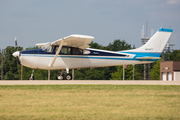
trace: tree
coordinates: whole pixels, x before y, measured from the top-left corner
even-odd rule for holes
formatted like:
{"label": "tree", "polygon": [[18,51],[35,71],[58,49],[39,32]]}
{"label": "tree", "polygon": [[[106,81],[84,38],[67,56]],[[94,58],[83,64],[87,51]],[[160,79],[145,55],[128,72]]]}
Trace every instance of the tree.
{"label": "tree", "polygon": [[1,78],[1,66],[2,68],[1,63],[2,57],[1,48],[0,50],[0,80]]}
{"label": "tree", "polygon": [[25,49],[27,50],[36,49],[40,49],[40,47],[38,46],[33,46],[35,47],[29,47]]}
{"label": "tree", "polygon": [[175,61],[180,60],[180,50],[173,50],[173,51],[169,53],[170,52],[165,52],[164,55],[164,61],[168,61],[169,59],[167,58],[170,58],[170,61],[173,60]]}
{"label": "tree", "polygon": [[79,70],[75,70],[75,80],[104,80],[105,79],[104,72],[105,71],[99,70],[99,68],[90,69],[86,68],[83,69]]}
{"label": "tree", "polygon": [[173,50],[170,54],[170,60],[174,60],[175,61],[180,60],[180,50]]}
{"label": "tree", "polygon": [[[17,61],[19,65],[20,64],[18,58],[13,57],[12,55],[16,50],[16,48],[11,46],[7,46],[4,51],[4,59],[3,63],[4,63],[3,67],[4,71],[4,79],[7,80],[18,80],[20,78],[18,74],[18,70]],[[22,47],[18,47],[18,49],[19,51],[23,49]]]}
{"label": "tree", "polygon": [[[135,49],[135,46],[131,47],[131,44],[126,43],[126,41],[124,40],[117,39],[116,41],[115,39],[113,43],[109,43],[109,45],[107,47],[108,50],[115,51],[119,51],[133,49],[131,48]],[[120,67],[119,65],[118,67],[112,66],[111,68],[113,72],[110,72],[113,74],[110,74],[110,76],[111,80],[115,80],[120,79],[118,80],[122,79],[122,76],[121,75],[123,74],[119,73],[119,72],[122,66]],[[126,73],[126,79],[130,79],[131,75],[131,72],[130,71]],[[129,68],[130,66],[127,67]],[[126,69],[128,70],[130,69],[128,69]]]}
{"label": "tree", "polygon": [[124,50],[132,49],[131,44],[126,43],[126,41],[124,40],[117,39],[119,40],[114,40],[114,42],[113,43],[109,43],[108,47],[107,45],[107,50],[115,51],[119,51]]}
{"label": "tree", "polygon": [[152,69],[151,68],[150,76],[151,80],[160,80],[160,62],[163,60],[161,59],[157,61],[156,61]]}
{"label": "tree", "polygon": [[89,48],[102,49],[103,47],[103,46],[98,44],[98,43],[92,41],[89,45],[91,47]]}
{"label": "tree", "polygon": [[[111,80],[123,80],[123,66],[122,65],[120,66],[115,67],[117,68],[117,71],[111,74]],[[125,71],[125,80],[132,80],[133,78],[133,65],[128,65],[126,70]],[[137,80],[141,79],[141,76],[135,64],[134,69],[134,79]]]}

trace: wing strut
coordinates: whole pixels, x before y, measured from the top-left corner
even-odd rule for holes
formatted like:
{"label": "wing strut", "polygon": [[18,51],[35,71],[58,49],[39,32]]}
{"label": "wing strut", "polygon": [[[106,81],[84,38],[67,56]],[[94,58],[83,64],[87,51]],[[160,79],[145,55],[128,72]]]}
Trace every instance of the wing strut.
{"label": "wing strut", "polygon": [[54,58],[52,62],[49,66],[52,67],[53,66],[56,59],[58,55],[59,54],[63,44],[63,40],[62,40],[60,45],[59,46],[59,47]]}

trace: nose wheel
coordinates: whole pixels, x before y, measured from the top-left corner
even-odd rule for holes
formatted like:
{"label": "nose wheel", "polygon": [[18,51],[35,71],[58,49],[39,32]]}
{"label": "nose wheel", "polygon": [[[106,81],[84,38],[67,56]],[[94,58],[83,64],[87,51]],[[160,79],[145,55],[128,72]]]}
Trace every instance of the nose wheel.
{"label": "nose wheel", "polygon": [[28,80],[34,80],[35,79],[33,75],[32,77],[30,76],[32,75],[28,76]]}

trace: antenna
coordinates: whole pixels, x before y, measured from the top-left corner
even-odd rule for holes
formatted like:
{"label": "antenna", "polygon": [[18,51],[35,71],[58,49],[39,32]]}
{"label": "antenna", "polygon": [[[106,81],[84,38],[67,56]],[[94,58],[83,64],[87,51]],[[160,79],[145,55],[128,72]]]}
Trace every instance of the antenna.
{"label": "antenna", "polygon": [[148,22],[146,22],[146,38],[147,36],[147,32],[148,26]]}
{"label": "antenna", "polygon": [[144,24],[143,26],[143,31],[142,29],[143,37],[145,37],[144,34]]}

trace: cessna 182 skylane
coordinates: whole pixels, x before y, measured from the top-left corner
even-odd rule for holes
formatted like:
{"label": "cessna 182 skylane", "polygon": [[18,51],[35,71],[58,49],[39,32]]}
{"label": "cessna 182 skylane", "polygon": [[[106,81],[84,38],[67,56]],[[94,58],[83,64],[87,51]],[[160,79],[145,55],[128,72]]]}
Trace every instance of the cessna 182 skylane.
{"label": "cessna 182 skylane", "polygon": [[[27,50],[14,52],[13,55],[14,57],[18,57],[22,65],[28,67],[33,68],[32,74],[28,77],[29,81],[34,79],[33,73],[35,68],[36,69],[53,70],[62,69],[61,74],[57,75],[56,79],[61,80],[65,79],[67,80],[71,80],[73,76],[69,73],[69,69],[92,68],[97,67],[114,66],[128,64],[138,64],[151,63],[156,61],[160,59],[160,56],[173,30],[172,29],[160,28],[150,39],[146,44],[136,49],[121,51],[111,51],[95,49],[89,48],[88,44],[95,38],[91,36],[81,35],[71,35],[61,39],[55,41],[51,43],[42,43],[36,44],[36,46],[40,46],[42,49]],[[66,70],[66,74],[64,76],[63,74],[64,70]]]}

